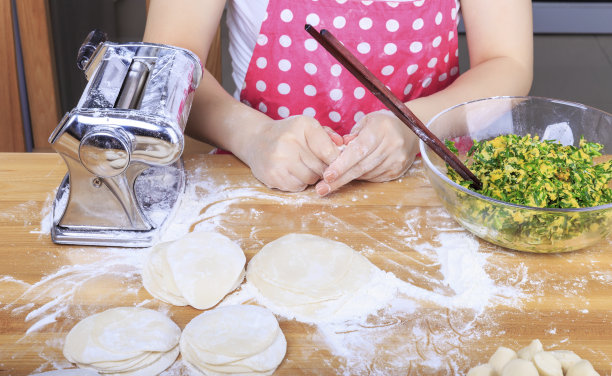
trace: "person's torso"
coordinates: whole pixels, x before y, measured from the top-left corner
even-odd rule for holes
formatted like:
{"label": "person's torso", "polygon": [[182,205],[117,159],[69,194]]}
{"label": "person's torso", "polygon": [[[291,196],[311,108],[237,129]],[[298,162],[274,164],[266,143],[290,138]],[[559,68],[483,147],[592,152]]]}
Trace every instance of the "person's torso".
{"label": "person's torso", "polygon": [[394,2],[382,1],[334,0],[310,0],[298,2],[294,0],[232,0],[227,15],[234,71],[233,76],[239,88],[240,100],[276,119],[301,114],[315,117],[321,124],[329,126],[341,134],[347,134],[354,124],[368,113],[385,107],[369,92],[303,29],[307,22],[319,30],[328,29],[403,101],[431,94],[449,85],[458,75],[458,49],[457,44],[458,2],[454,0],[429,0]]}

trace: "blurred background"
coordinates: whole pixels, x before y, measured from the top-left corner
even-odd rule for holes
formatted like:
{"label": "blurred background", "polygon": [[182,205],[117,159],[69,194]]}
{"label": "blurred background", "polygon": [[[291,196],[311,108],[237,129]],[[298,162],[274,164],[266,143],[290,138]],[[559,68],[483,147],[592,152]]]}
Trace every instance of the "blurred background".
{"label": "blurred background", "polygon": [[[63,115],[76,105],[86,84],[83,72],[76,68],[76,54],[83,40],[92,29],[97,28],[106,31],[110,40],[116,42],[132,42],[141,40],[146,19],[146,0],[0,0],[0,83],[0,110],[4,118],[4,137],[0,138],[0,152],[13,151],[51,151],[47,139]],[[549,97],[578,102],[612,113],[612,15],[612,1],[550,1],[534,0],[534,81],[530,95]],[[229,70],[230,62],[227,53],[227,31],[223,26],[220,31],[220,79],[230,94],[234,90]],[[465,36],[460,33],[460,67],[463,72],[469,68]],[[185,154],[209,151],[209,146],[188,139]]]}

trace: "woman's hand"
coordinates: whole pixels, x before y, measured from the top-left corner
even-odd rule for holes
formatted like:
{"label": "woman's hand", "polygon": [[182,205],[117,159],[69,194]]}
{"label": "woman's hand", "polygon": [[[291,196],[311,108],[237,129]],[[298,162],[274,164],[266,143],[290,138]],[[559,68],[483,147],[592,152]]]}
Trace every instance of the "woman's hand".
{"label": "woman's hand", "polygon": [[320,180],[326,168],[337,158],[340,153],[338,146],[343,144],[342,137],[327,127],[322,127],[317,120],[307,116],[295,116],[280,120],[271,120],[262,126],[260,131],[250,139],[245,140],[244,151],[240,152],[240,158],[249,165],[255,177],[270,188],[276,188],[287,191],[300,191]]}
{"label": "woman's hand", "polygon": [[316,192],[323,196],[356,179],[374,182],[380,182],[395,179],[403,175],[409,168],[414,160],[417,149],[417,136],[388,110],[384,110],[368,114],[355,125],[350,134],[344,136],[345,149],[337,159],[330,164],[328,168],[323,171],[323,180],[316,185]]}

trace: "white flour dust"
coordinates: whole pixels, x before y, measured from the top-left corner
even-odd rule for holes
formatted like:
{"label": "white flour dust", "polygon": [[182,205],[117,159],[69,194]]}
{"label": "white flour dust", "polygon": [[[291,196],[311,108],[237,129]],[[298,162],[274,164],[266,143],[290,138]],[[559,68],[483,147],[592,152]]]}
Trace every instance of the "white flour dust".
{"label": "white flour dust", "polygon": [[[518,254],[504,251],[477,240],[466,232],[440,208],[366,205],[356,211],[355,206],[379,199],[375,193],[359,191],[359,185],[336,198],[319,198],[313,190],[297,193],[285,193],[268,189],[253,180],[236,182],[224,175],[208,176],[205,166],[191,172],[179,209],[159,241],[174,240],[193,230],[217,231],[235,240],[250,258],[281,229],[287,233],[317,230],[316,235],[347,243],[361,245],[355,249],[382,270],[332,319],[306,323],[289,310],[272,305],[248,281],[219,304],[257,303],[266,306],[278,315],[281,327],[298,326],[309,335],[304,342],[290,351],[305,359],[323,354],[327,368],[340,375],[411,375],[428,374],[451,375],[460,374],[475,364],[468,356],[483,338],[505,335],[498,324],[500,310],[489,309],[501,305],[520,310],[523,303],[542,296],[542,282],[559,279],[558,283],[547,282],[562,295],[572,294],[579,297],[593,281],[602,285],[612,284],[612,273],[593,264],[591,274],[571,281],[546,270],[529,270]],[[0,276],[0,284],[10,284],[16,296],[1,297],[1,309],[29,325],[19,342],[28,344],[42,360],[38,371],[70,367],[61,354],[64,333],[78,321],[104,307],[121,305],[126,301],[171,313],[171,306],[151,298],[142,287],[140,269],[149,249],[81,248],[64,247],[63,251],[67,264],[34,283],[26,283],[10,275]],[[40,214],[40,236],[49,236],[51,197]],[[191,374],[180,360],[162,374],[169,376]],[[418,162],[404,179],[419,182],[427,181]],[[6,358],[17,359],[25,354],[7,354],[0,349],[0,365]],[[91,296],[89,286],[107,286],[100,295]],[[388,219],[388,210],[397,210],[402,220],[394,222]],[[566,334],[552,325],[547,331],[561,336]],[[588,313],[588,301],[577,299],[577,303]],[[270,205],[279,206],[282,212],[266,210]],[[296,361],[289,356],[283,361],[289,365]],[[566,258],[559,261],[570,264],[574,259]]]}
{"label": "white flour dust", "polygon": [[[237,292],[225,298],[221,305],[255,301],[265,306],[284,319],[305,322],[316,327],[315,340],[325,343],[333,355],[343,360],[340,364],[328,364],[336,369],[338,374],[351,375],[405,375],[407,371],[417,374],[426,369],[444,374],[459,374],[459,370],[469,365],[470,361],[462,352],[466,343],[475,342],[490,333],[486,327],[495,325],[494,319],[486,313],[486,308],[499,304],[511,306],[520,305],[523,294],[518,285],[497,284],[485,271],[488,254],[479,252],[478,242],[472,237],[461,233],[451,232],[439,234],[439,246],[422,247],[422,252],[428,254],[439,263],[443,277],[442,281],[450,290],[431,290],[404,282],[391,273],[381,271],[338,312],[332,317],[314,322],[299,316],[286,307],[279,307],[262,296],[254,286],[247,281]],[[427,317],[417,311],[424,306],[431,308]]]}
{"label": "white flour dust", "polygon": [[[66,332],[80,320],[99,311],[99,307],[111,305],[121,305],[122,301],[137,301],[141,289],[140,276],[140,267],[144,253],[112,248],[99,249],[89,248],[66,248],[66,258],[73,262],[31,284],[6,276],[0,278],[0,284],[5,285],[9,283],[16,295],[11,297],[2,297],[2,305],[0,309],[8,313],[16,320],[21,320],[30,326],[18,341],[27,348],[37,349],[42,364],[36,371],[42,371],[50,367],[60,369],[72,366],[62,357],[63,337],[50,338],[45,334]],[[0,350],[0,359],[9,355]],[[13,358],[18,358],[24,354],[9,354]],[[142,299],[140,305],[146,305],[148,300]],[[100,289],[100,284],[106,288]]]}

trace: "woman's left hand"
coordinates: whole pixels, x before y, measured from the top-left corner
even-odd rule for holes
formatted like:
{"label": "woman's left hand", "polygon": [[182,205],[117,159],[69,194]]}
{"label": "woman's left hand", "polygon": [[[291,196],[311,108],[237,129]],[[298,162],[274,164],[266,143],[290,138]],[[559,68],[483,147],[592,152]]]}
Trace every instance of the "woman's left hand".
{"label": "woman's left hand", "polygon": [[316,190],[319,195],[324,196],[355,179],[376,182],[392,180],[402,176],[409,168],[414,160],[417,151],[418,139],[412,131],[388,110],[383,110],[368,114],[355,125],[349,134],[344,136],[345,148],[335,161],[330,164],[324,172],[323,179],[316,186]]}

